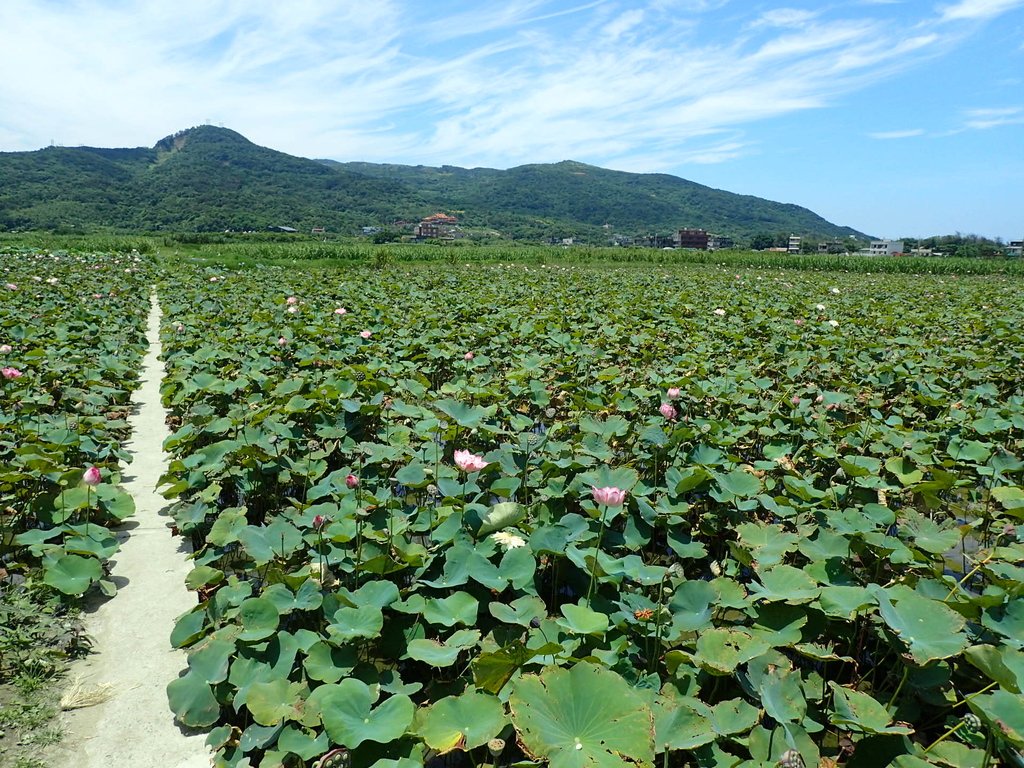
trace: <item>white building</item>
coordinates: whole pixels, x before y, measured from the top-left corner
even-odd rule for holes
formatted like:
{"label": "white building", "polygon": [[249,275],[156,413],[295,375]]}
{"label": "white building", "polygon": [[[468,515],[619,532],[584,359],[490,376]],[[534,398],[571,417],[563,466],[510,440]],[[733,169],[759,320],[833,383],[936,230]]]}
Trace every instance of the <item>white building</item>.
{"label": "white building", "polygon": [[903,241],[893,240],[876,240],[871,241],[866,253],[872,256],[892,256],[904,253],[904,245]]}

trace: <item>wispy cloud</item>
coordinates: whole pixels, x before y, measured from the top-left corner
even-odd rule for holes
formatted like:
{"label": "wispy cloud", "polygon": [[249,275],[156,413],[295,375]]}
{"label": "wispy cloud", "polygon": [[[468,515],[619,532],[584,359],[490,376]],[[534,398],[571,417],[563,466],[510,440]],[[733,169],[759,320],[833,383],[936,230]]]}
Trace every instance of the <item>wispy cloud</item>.
{"label": "wispy cloud", "polygon": [[1024,124],[1024,107],[1002,107],[1000,108],[984,108],[965,110],[965,126],[970,129],[983,130],[1008,125]]}
{"label": "wispy cloud", "polygon": [[801,28],[817,17],[820,13],[804,9],[784,8],[776,8],[764,12],[751,24],[751,28],[764,27],[786,27]]}
{"label": "wispy cloud", "polygon": [[1024,1],[1020,0],[959,0],[961,1],[950,5],[939,6],[940,19],[944,21],[965,20],[975,20],[992,18],[1011,10],[1024,6]]}
{"label": "wispy cloud", "polygon": [[888,140],[908,138],[921,136],[925,134],[924,129],[909,129],[905,130],[900,130],[877,132],[872,132],[868,134],[869,137],[881,140]]}
{"label": "wispy cloud", "polygon": [[[32,0],[5,0],[0,6],[0,69],[18,74],[0,79],[0,141],[5,149],[33,149],[50,141],[112,145],[151,144],[164,133],[207,121],[224,123],[260,143],[305,156],[408,162],[441,162],[498,166],[572,158],[622,167],[677,168],[680,164],[725,162],[757,151],[757,139],[747,134],[757,122],[830,106],[852,93],[941,54],[962,39],[946,20],[988,18],[1024,3],[1005,0],[965,0],[910,19],[893,20],[861,2],[810,11],[779,4],[750,19],[724,0],[579,1],[518,0],[471,9],[453,0],[427,4],[406,0],[295,1],[284,5],[232,0],[178,0],[173,4],[123,0],[115,6],[101,0],[73,0],[51,5]],[[1017,114],[966,116],[974,124],[1016,121]],[[894,138],[907,132],[881,132],[874,138]]]}

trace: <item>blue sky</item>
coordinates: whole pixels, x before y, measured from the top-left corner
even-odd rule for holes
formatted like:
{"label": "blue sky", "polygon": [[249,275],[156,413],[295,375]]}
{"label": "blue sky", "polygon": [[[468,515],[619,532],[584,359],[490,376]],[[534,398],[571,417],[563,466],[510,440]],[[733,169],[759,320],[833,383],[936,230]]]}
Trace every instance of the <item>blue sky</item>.
{"label": "blue sky", "polygon": [[32,150],[46,145],[147,146],[177,130],[208,122],[232,128],[259,144],[301,156],[414,164],[504,167],[570,159],[628,171],[672,173],[710,186],[805,206],[833,221],[879,236],[922,236],[960,231],[1016,240],[1024,236],[1024,0],[837,0],[823,3],[722,0],[512,0],[500,3],[405,0],[25,0],[0,3],[0,151]]}

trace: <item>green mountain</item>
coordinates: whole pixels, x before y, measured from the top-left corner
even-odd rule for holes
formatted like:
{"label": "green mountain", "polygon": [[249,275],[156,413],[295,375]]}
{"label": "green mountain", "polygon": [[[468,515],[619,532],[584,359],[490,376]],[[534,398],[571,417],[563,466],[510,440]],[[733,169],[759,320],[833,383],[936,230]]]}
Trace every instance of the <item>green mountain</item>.
{"label": "green mountain", "polygon": [[570,161],[500,170],[334,162],[299,158],[256,145],[232,130],[203,125],[166,137],[151,148],[119,149],[51,147],[32,152],[0,153],[0,229],[179,231],[255,230],[285,225],[303,231],[319,225],[334,233],[357,233],[362,226],[387,226],[398,220],[413,221],[437,211],[454,212],[467,230],[522,239],[575,236],[602,243],[611,232],[628,235],[667,234],[680,227],[697,227],[745,241],[758,232],[793,233],[818,237],[865,236],[860,232],[830,223],[808,209],[714,189],[670,175],[622,173]]}

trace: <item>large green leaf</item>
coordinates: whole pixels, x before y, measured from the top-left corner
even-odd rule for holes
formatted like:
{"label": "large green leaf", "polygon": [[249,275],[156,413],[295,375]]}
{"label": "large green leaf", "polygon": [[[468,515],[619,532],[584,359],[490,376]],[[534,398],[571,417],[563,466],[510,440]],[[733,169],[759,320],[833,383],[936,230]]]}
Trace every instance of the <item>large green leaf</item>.
{"label": "large green leaf", "polygon": [[1001,690],[969,699],[968,704],[973,711],[980,716],[997,735],[1020,749],[1024,748],[1024,708],[1021,695]]}
{"label": "large green leaf", "polygon": [[64,555],[46,564],[43,581],[66,595],[82,595],[92,583],[98,581],[102,576],[102,569],[100,561],[94,557],[84,557],[77,555]]}
{"label": "large green leaf", "polygon": [[438,700],[417,717],[417,731],[429,747],[442,754],[454,749],[469,750],[481,745],[497,735],[507,722],[502,704],[497,698],[483,693],[468,692],[460,696],[451,696]]}
{"label": "large green leaf", "polygon": [[367,741],[386,743],[399,738],[412,723],[415,707],[411,699],[404,695],[393,695],[377,707],[373,707],[374,699],[369,687],[361,681],[354,678],[347,678],[339,683],[330,685],[329,689],[318,697],[322,721],[331,740],[335,743],[354,748]]}
{"label": "large green leaf", "polygon": [[875,594],[879,605],[879,612],[885,622],[909,647],[910,652],[916,662],[923,665],[930,661],[947,658],[961,653],[969,642],[962,630],[965,624],[964,618],[950,609],[942,602],[926,598],[914,593],[906,593],[898,597],[895,603],[891,602],[887,590],[877,589]]}
{"label": "large green leaf", "polygon": [[190,671],[184,676],[173,681],[167,685],[168,702],[177,720],[184,725],[195,728],[206,728],[216,723],[220,715],[220,706],[210,685],[196,672]]}
{"label": "large green leaf", "polygon": [[740,629],[720,627],[704,632],[698,636],[696,661],[703,669],[716,675],[731,675],[739,665],[763,654],[770,646],[760,635],[754,636],[748,632]]}
{"label": "large green leaf", "polygon": [[481,519],[480,526],[476,533],[479,538],[494,532],[515,525],[524,519],[527,511],[524,506],[515,502],[502,502],[492,506],[488,512]]}
{"label": "large green leaf", "polygon": [[908,735],[914,732],[912,728],[900,725],[891,725],[893,718],[884,705],[868,694],[838,685],[830,680],[829,685],[834,695],[834,710],[829,716],[830,722],[850,731],[873,734],[893,734]]}
{"label": "large green leaf", "polygon": [[516,682],[509,702],[514,722],[524,748],[534,757],[547,760],[553,768],[620,768],[632,765],[650,765],[654,757],[654,729],[652,712],[645,700],[614,672],[586,663],[579,663],[568,670],[556,667],[548,668],[540,675],[525,675]]}
{"label": "large green leaf", "polygon": [[280,619],[280,613],[273,601],[264,597],[250,598],[243,601],[239,609],[239,615],[242,625],[242,631],[239,636],[242,641],[255,641],[267,638],[274,634],[277,629]]}

